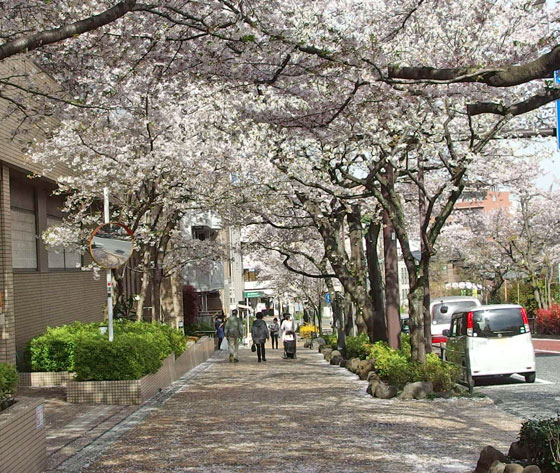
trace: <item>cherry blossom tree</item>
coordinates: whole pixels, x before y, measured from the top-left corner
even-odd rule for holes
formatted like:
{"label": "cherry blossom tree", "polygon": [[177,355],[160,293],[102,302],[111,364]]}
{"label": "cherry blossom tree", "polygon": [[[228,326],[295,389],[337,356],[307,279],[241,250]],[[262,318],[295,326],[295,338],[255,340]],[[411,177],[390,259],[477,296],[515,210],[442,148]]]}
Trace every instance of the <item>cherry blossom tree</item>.
{"label": "cherry blossom tree", "polygon": [[[203,94],[216,97],[218,92],[192,84],[190,89],[182,89],[182,96],[172,95],[157,87],[145,93],[127,97],[128,107],[108,113],[91,112],[85,117],[70,116],[52,131],[51,140],[38,142],[34,159],[46,167],[64,164],[72,172],[60,178],[60,192],[66,195],[65,211],[67,216],[62,227],[53,229],[45,236],[49,245],[74,244],[83,249],[93,226],[98,225],[101,217],[99,202],[104,187],[109,187],[113,206],[112,219],[128,225],[134,233],[138,265],[137,269],[142,271],[142,285],[138,311],[139,317],[150,287],[154,320],[160,320],[160,288],[164,278],[199,259],[220,256],[219,248],[208,248],[200,242],[184,235],[180,224],[185,213],[192,211],[204,212],[210,209],[216,213],[230,205],[224,189],[229,185],[232,170],[227,161],[231,157],[227,134],[223,136],[219,143],[209,139],[209,135],[217,136],[211,125],[200,127],[201,119],[207,119],[214,102],[204,99]],[[115,273],[117,292],[123,271]]]}

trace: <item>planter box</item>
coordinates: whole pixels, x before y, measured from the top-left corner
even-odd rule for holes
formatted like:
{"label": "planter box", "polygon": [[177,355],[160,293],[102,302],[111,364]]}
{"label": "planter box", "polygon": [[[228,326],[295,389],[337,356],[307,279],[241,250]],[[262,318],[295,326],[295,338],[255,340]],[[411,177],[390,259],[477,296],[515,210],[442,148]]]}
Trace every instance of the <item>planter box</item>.
{"label": "planter box", "polygon": [[63,372],[19,372],[19,387],[52,387],[67,386],[67,383],[73,379],[73,373],[65,371]]}
{"label": "planter box", "polygon": [[209,337],[203,337],[196,342],[196,343],[189,345],[183,354],[175,360],[175,379],[177,379],[192,369],[208,359],[214,351],[214,340]]}
{"label": "planter box", "polygon": [[67,385],[67,401],[75,403],[94,403],[128,405],[135,404],[141,404],[155,395],[185,373],[208,359],[213,354],[213,339],[204,337],[190,347],[176,360],[174,354],[165,359],[162,366],[157,373],[147,375],[140,379],[136,380],[108,381],[70,381]]}
{"label": "planter box", "polygon": [[47,461],[46,434],[43,405],[43,400],[36,398],[25,398],[21,397],[16,403],[0,413],[0,473],[40,473],[45,470]]}

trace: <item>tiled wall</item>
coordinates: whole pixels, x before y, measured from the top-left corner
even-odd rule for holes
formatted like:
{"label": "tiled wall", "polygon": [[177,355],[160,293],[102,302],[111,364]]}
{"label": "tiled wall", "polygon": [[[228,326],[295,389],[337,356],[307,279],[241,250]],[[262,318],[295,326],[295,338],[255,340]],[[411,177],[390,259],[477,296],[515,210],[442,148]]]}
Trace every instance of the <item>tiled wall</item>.
{"label": "tiled wall", "polygon": [[73,374],[66,371],[62,372],[19,372],[19,387],[45,387],[66,386],[68,382],[73,379]]}
{"label": "tiled wall", "polygon": [[44,471],[47,459],[43,404],[41,399],[20,398],[16,404],[4,411],[0,412],[0,473],[40,473]]}

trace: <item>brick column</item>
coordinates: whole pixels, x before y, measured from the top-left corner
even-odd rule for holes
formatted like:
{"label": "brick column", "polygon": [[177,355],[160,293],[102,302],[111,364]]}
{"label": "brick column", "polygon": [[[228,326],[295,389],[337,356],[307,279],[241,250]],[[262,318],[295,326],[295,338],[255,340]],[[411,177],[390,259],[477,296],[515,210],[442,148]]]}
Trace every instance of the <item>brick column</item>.
{"label": "brick column", "polygon": [[0,291],[2,294],[2,313],[4,314],[5,324],[0,327],[0,362],[11,363],[16,363],[15,334],[14,294],[13,287],[12,253],[11,234],[10,188],[10,173],[9,168],[0,162]]}

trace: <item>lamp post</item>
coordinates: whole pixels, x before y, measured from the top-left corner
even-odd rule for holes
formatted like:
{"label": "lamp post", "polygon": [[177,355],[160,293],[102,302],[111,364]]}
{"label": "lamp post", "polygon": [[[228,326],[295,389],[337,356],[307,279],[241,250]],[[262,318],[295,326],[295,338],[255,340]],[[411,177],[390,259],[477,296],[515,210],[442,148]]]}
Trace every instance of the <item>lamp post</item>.
{"label": "lamp post", "polygon": [[[113,340],[113,310],[112,297],[113,293],[112,288],[112,270],[109,268],[106,269],[107,293],[107,302],[108,324],[108,333],[109,341],[112,342]],[[109,199],[109,191],[108,187],[104,187],[103,191],[104,197],[104,223],[107,224],[110,222]]]}

